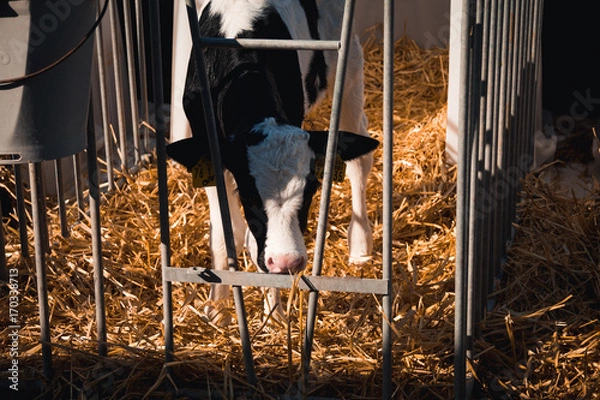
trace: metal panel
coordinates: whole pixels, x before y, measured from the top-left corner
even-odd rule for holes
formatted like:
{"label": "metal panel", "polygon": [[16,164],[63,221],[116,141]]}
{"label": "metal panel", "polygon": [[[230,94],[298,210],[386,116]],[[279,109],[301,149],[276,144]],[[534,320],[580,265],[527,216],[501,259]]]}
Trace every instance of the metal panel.
{"label": "metal panel", "polygon": [[467,371],[467,363],[474,358],[474,341],[479,333],[478,327],[486,312],[494,303],[490,297],[500,281],[506,245],[512,240],[520,180],[528,171],[533,160],[532,138],[540,110],[536,109],[540,36],[542,0],[534,1],[462,0],[460,10],[460,47],[451,52],[451,58],[460,58],[462,66],[459,77],[451,75],[451,80],[458,80],[460,93],[459,116],[460,143],[459,147],[457,215],[455,349],[455,399],[469,398],[473,381],[471,373]]}
{"label": "metal panel", "polygon": [[[327,228],[332,179],[344,81],[351,35],[355,0],[346,0],[340,41],[318,41],[200,38],[195,0],[186,0],[186,6],[200,83],[205,117],[209,134],[209,139],[226,242],[229,270],[221,271],[199,268],[176,268],[168,265],[168,256],[163,258],[162,268],[163,278],[167,359],[172,351],[172,313],[170,281],[229,284],[233,286],[237,317],[249,383],[254,387],[258,384],[254,369],[241,288],[248,285],[266,287],[290,288],[297,284],[300,289],[310,290],[308,307],[307,324],[303,345],[303,368],[309,369],[317,309],[318,294],[320,290],[379,294],[383,296],[383,352],[384,398],[392,398],[391,319],[391,290],[392,268],[391,243],[392,221],[392,154],[391,150],[393,134],[393,7],[390,0],[385,1],[386,24],[385,29],[385,80],[384,107],[390,108],[386,111],[384,123],[386,170],[384,180],[385,201],[384,234],[387,248],[384,252],[384,278],[380,280],[345,277],[320,277]],[[316,243],[311,277],[303,276],[298,277],[251,273],[237,271],[237,258],[231,225],[216,128],[202,50],[203,46],[219,47],[293,49],[308,50],[312,49],[339,50],[331,117],[325,163]],[[168,201],[161,196],[161,247],[169,248],[168,231]],[[157,141],[157,153],[163,154],[164,139],[161,132]],[[159,179],[159,185],[161,193],[167,193],[166,180]],[[165,163],[163,156],[159,156],[159,164]],[[307,385],[300,383],[300,389],[305,389]],[[159,17],[155,16],[153,22],[157,23]],[[161,171],[166,167],[159,166]]]}
{"label": "metal panel", "polygon": [[[80,130],[82,134],[87,132],[87,162],[83,164],[76,153],[72,157],[72,164],[77,204],[80,210],[80,220],[85,219],[81,216],[87,212],[83,198],[84,184],[82,176],[87,175],[87,187],[89,191],[89,214],[91,223],[92,243],[92,261],[94,273],[94,284],[97,328],[98,352],[103,357],[109,352],[106,340],[106,318],[104,302],[103,270],[101,224],[99,211],[101,183],[98,172],[94,115],[92,105],[85,103],[79,104],[88,116],[87,129]],[[31,190],[32,221],[34,238],[36,281],[40,319],[40,336],[44,376],[50,378],[52,374],[52,359],[51,330],[48,305],[48,292],[46,276],[47,256],[50,248],[46,218],[44,185],[45,171],[40,162],[29,163],[29,179]],[[97,73],[91,78],[99,80],[91,99],[101,113],[101,124],[105,131],[104,144],[109,150],[114,140],[109,133],[108,103],[105,98],[108,91],[116,88],[106,88],[105,75],[113,68],[113,73],[124,66],[117,61],[109,68],[104,65],[100,35],[96,34],[95,41],[98,60]],[[14,165],[15,192],[22,258],[30,258],[27,234],[27,224],[26,201],[23,188],[26,180],[20,165]],[[64,206],[67,195],[62,177],[65,166],[57,160],[53,169],[60,212],[61,234],[66,237],[69,233],[66,213]],[[108,174],[108,190],[115,188],[112,172],[113,164],[110,151],[106,161]],[[99,24],[109,4],[114,3],[98,0],[101,5],[94,28],[98,29]],[[117,47],[123,46],[123,38],[114,31],[111,40]],[[135,98],[134,84],[124,88],[122,93]],[[119,134],[118,145],[128,140],[127,133],[124,128]],[[40,74],[34,78],[42,81],[53,79],[41,69]],[[144,95],[140,101],[147,110],[147,100]],[[138,31],[138,43],[143,43],[142,33]],[[116,9],[109,13],[113,19],[116,15]],[[141,13],[137,13],[135,18],[141,18]],[[93,1],[85,8],[94,6]],[[87,173],[82,172],[82,168],[87,168]],[[141,27],[139,19],[135,25]],[[138,107],[131,102],[131,107]],[[91,46],[91,40],[86,46]],[[137,78],[130,76],[129,80]]]}

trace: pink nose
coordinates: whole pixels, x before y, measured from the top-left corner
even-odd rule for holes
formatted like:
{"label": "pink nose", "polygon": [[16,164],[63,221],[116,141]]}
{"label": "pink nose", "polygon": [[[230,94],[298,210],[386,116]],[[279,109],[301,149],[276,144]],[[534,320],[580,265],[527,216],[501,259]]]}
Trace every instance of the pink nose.
{"label": "pink nose", "polygon": [[266,265],[270,272],[275,274],[288,273],[295,273],[300,271],[304,269],[306,265],[306,258],[302,256],[293,254],[282,254],[278,255],[275,255],[267,258]]}

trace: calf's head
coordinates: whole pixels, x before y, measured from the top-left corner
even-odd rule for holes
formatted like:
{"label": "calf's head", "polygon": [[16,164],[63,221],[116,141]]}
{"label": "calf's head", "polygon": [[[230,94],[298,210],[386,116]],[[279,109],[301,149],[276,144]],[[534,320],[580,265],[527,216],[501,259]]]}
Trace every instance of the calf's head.
{"label": "calf's head", "polygon": [[[307,264],[307,254],[303,234],[306,228],[309,208],[314,194],[319,186],[315,171],[315,157],[324,155],[327,143],[327,131],[306,131],[291,125],[277,123],[273,118],[268,118],[253,127],[249,133],[220,140],[220,148],[223,164],[234,175],[245,216],[251,235],[247,241],[253,262],[266,273],[293,273],[301,271]],[[198,136],[170,144],[166,150],[171,157],[191,170],[202,156],[208,153],[208,146]],[[370,152],[379,144],[371,138],[347,132],[338,132],[338,153],[345,162]]]}

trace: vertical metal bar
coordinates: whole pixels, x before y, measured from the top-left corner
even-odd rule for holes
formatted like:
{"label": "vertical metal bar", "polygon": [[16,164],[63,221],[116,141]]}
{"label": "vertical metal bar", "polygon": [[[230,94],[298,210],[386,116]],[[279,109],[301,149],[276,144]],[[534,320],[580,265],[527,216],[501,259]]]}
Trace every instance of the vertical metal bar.
{"label": "vertical metal bar", "polygon": [[[229,270],[237,270],[237,257],[229,208],[220,151],[209,83],[205,65],[203,50],[199,41],[200,34],[195,0],[186,0],[186,5],[193,46],[193,56],[195,57],[197,72],[200,82],[202,101],[209,141],[210,152],[214,168],[216,184],[227,253]],[[249,382],[252,386],[257,386],[258,382],[255,371],[247,325],[246,311],[244,305],[242,290],[240,286],[233,286],[233,292],[246,370]]]}
{"label": "vertical metal bar", "polygon": [[[43,250],[46,254],[50,254],[50,241],[48,223],[47,217],[46,197],[46,189],[45,184],[41,184],[38,190],[39,205],[40,215],[45,216],[39,220],[39,222],[41,227],[40,231],[42,239],[42,246]],[[43,163],[40,163],[40,175],[43,168]],[[43,177],[39,177],[40,181],[42,181]]]}
{"label": "vertical metal bar", "polygon": [[[510,71],[508,84],[511,89],[509,95],[509,99],[508,112],[510,116],[510,124],[509,128],[511,137],[511,148],[515,149],[514,153],[510,152],[512,165],[516,165],[519,169],[523,168],[522,162],[523,162],[521,150],[523,149],[522,135],[520,129],[520,108],[519,104],[521,100],[518,93],[519,81],[522,74],[520,69],[521,63],[522,36],[523,36],[521,20],[523,12],[521,0],[514,0],[512,6],[513,25],[511,31],[511,46],[513,49],[510,53],[511,60],[509,65]],[[510,215],[514,216],[516,212],[516,200],[511,204]],[[516,199],[516,190],[513,196]]]}
{"label": "vertical metal bar", "polygon": [[134,161],[136,165],[140,162],[141,156],[140,146],[139,125],[137,95],[137,86],[136,82],[134,57],[131,18],[131,9],[130,0],[122,1],[123,7],[124,25],[125,35],[126,61],[128,74],[129,94],[131,119],[134,151]]}
{"label": "vertical metal bar", "polygon": [[33,222],[35,254],[36,278],[40,324],[40,337],[42,353],[43,369],[43,376],[49,379],[52,375],[52,352],[50,340],[49,309],[48,304],[48,295],[46,269],[46,251],[44,240],[46,236],[43,231],[47,228],[44,222],[46,216],[43,205],[44,201],[42,194],[43,183],[41,163],[29,163],[29,173],[31,189],[32,216]]}
{"label": "vertical metal bar", "polygon": [[[105,154],[107,169],[108,191],[114,191],[115,187],[115,183],[113,171],[114,162],[113,159],[113,141],[111,137],[109,126],[110,122],[108,112],[108,105],[106,85],[106,75],[104,59],[104,53],[101,30],[102,24],[97,28],[95,36],[95,42],[98,71],[98,95],[100,103],[102,124],[104,138]],[[92,91],[92,94],[95,98],[95,94]]]}
{"label": "vertical metal bar", "polygon": [[16,202],[19,225],[19,232],[22,257],[26,258],[30,257],[29,243],[27,231],[27,227],[28,223],[25,208],[25,202],[23,184],[22,165],[14,165],[15,189]]}
{"label": "vertical metal bar", "polygon": [[493,84],[494,90],[492,106],[493,114],[491,125],[493,134],[490,154],[491,158],[490,163],[492,174],[492,181],[489,189],[493,194],[495,199],[490,221],[491,226],[489,232],[492,239],[492,250],[489,255],[489,261],[486,268],[487,278],[481,281],[482,291],[482,298],[477,306],[479,311],[475,320],[476,327],[482,317],[484,301],[487,297],[491,284],[499,269],[500,260],[503,253],[504,243],[501,215],[503,205],[506,200],[503,190],[505,185],[501,163],[503,139],[503,132],[499,122],[505,105],[499,101],[504,99],[501,90],[503,64],[502,59],[503,46],[502,39],[504,5],[508,2],[498,1],[491,10],[495,25],[494,33],[496,50],[493,61],[494,75]]}
{"label": "vertical metal bar", "polygon": [[529,20],[530,8],[530,2],[525,0],[521,0],[521,3],[519,28],[521,32],[520,42],[518,47],[519,55],[519,78],[517,82],[517,94],[519,101],[517,111],[517,119],[518,123],[517,128],[520,139],[520,148],[522,149],[526,147],[527,121],[530,117],[527,113],[527,100],[524,95],[527,89],[527,83],[528,75],[527,71],[528,67],[528,56],[527,56],[530,34],[527,30],[527,21]]}
{"label": "vertical metal bar", "polygon": [[486,235],[489,239],[482,242],[476,235],[470,239],[476,242],[480,253],[479,276],[473,276],[472,280],[477,286],[478,298],[469,302],[473,312],[469,317],[470,323],[469,333],[472,338],[475,334],[474,330],[481,314],[483,300],[486,296],[487,281],[492,274],[498,247],[497,232],[495,224],[495,217],[498,211],[499,200],[495,190],[498,179],[498,172],[496,164],[496,156],[498,136],[498,131],[496,123],[498,114],[498,92],[499,64],[498,59],[499,51],[498,29],[499,22],[498,17],[499,0],[486,1],[484,12],[489,23],[489,48],[482,50],[488,52],[486,89],[485,94],[485,109],[486,117],[484,123],[484,136],[482,140],[483,151],[482,158],[482,164],[479,171],[483,177],[482,183],[472,183],[479,186],[481,192],[486,194],[487,202],[487,209],[482,218],[481,234]]}
{"label": "vertical metal bar", "polygon": [[114,63],[113,75],[115,80],[114,84],[117,115],[119,143],[121,162],[121,168],[124,173],[128,167],[127,152],[127,139],[125,121],[123,92],[121,86],[122,85],[121,58],[120,50],[118,44],[118,40],[119,36],[117,30],[118,13],[116,7],[119,4],[115,1],[109,1],[108,10],[108,14],[110,26],[111,41]]}
{"label": "vertical metal bar", "polygon": [[[474,98],[471,104],[471,112],[476,121],[473,133],[473,154],[470,162],[471,168],[469,184],[471,188],[469,202],[470,211],[469,238],[469,276],[467,334],[471,347],[474,326],[473,316],[478,315],[484,294],[480,283],[486,273],[487,257],[490,248],[489,241],[478,240],[489,225],[490,215],[493,211],[493,193],[489,192],[489,187],[491,179],[489,171],[485,167],[487,150],[486,146],[490,132],[486,122],[493,113],[487,106],[489,89],[488,85],[490,77],[491,52],[488,50],[493,42],[490,26],[491,13],[489,12],[491,0],[483,0],[478,3],[477,11],[476,24],[479,34],[474,40],[474,46],[478,55],[473,60],[474,75],[470,84],[476,89],[471,89]],[[468,358],[473,351],[469,350]]]}
{"label": "vertical metal bar", "polygon": [[383,172],[384,176],[383,185],[383,279],[388,281],[388,293],[382,297],[382,305],[385,318],[382,318],[382,362],[383,384],[382,399],[392,399],[392,330],[390,325],[393,321],[392,316],[393,295],[392,290],[393,266],[392,242],[393,224],[392,214],[393,210],[393,125],[394,101],[394,1],[386,0],[384,4],[384,46],[383,129],[384,142],[383,147]]}
{"label": "vertical metal bar", "polygon": [[[156,119],[156,137],[157,167],[159,194],[160,232],[160,240],[161,266],[163,270],[170,265],[171,251],[170,245],[168,192],[167,179],[165,134],[166,130],[165,118],[161,111],[164,99],[162,73],[162,57],[160,23],[159,0],[152,0],[149,6],[151,30],[150,28],[152,70],[154,102]],[[163,273],[162,283],[163,289],[163,319],[165,339],[165,356],[166,362],[172,361],[174,357],[173,322],[172,297],[172,286],[170,281],[166,280]]]}
{"label": "vertical metal bar", "polygon": [[502,260],[505,255],[506,244],[510,233],[510,229],[513,216],[509,214],[510,205],[514,200],[511,194],[514,186],[518,182],[512,182],[509,174],[511,170],[509,162],[509,152],[519,153],[518,149],[510,148],[510,133],[507,127],[507,106],[509,97],[507,84],[508,78],[510,19],[510,1],[501,2],[502,12],[501,31],[499,36],[500,46],[500,55],[499,59],[500,67],[500,73],[498,85],[499,89],[499,107],[497,125],[498,132],[497,165],[500,181],[497,186],[501,202],[496,213],[496,219],[499,235],[497,256],[494,261],[494,269],[484,282],[486,286],[486,295],[483,300],[487,300],[494,289],[495,283],[501,271]]}
{"label": "vertical metal bar", "polygon": [[[323,263],[323,256],[327,230],[329,206],[331,195],[332,174],[336,150],[342,97],[350,42],[352,35],[352,26],[355,2],[354,0],[346,0],[342,25],[341,40],[342,45],[339,51],[334,90],[332,100],[332,107],[327,146],[325,162],[317,231],[312,270],[312,275],[320,275]],[[318,298],[318,292],[312,290],[309,294],[306,329],[303,345],[303,366],[305,373],[305,377],[308,377],[316,319]]]}
{"label": "vertical metal bar", "polygon": [[[464,284],[465,292],[465,316],[464,350],[466,359],[472,358],[473,335],[474,325],[473,316],[477,314],[475,307],[479,302],[481,295],[477,282],[482,273],[481,266],[486,265],[481,259],[483,254],[482,250],[487,245],[477,240],[485,222],[489,211],[481,200],[487,196],[485,182],[489,181],[489,177],[482,169],[486,149],[485,144],[486,134],[485,121],[488,116],[488,110],[485,106],[486,102],[486,87],[484,83],[488,82],[489,49],[490,35],[489,23],[490,15],[486,11],[490,0],[477,0],[473,17],[471,57],[470,64],[471,72],[469,76],[468,106],[467,139],[470,152],[469,157],[459,159],[466,164],[468,169],[467,181],[465,184],[468,188],[468,197],[463,199],[466,212],[466,219],[461,221],[465,223],[466,237],[465,262],[466,280]],[[471,376],[467,376],[465,371],[464,384],[471,383]]]}
{"label": "vertical metal bar", "polygon": [[60,227],[62,237],[67,238],[69,237],[69,232],[67,220],[66,210],[64,189],[63,176],[62,160],[59,159],[54,160],[56,190],[59,215]]}
{"label": "vertical metal bar", "polygon": [[92,245],[94,290],[95,298],[98,345],[98,354],[101,356],[107,356],[107,350],[106,315],[105,309],[103,275],[102,242],[101,238],[100,203],[100,195],[98,179],[97,154],[95,138],[95,133],[93,117],[93,108],[91,100],[88,118],[87,137],[88,141],[87,152],[89,194],[89,201],[91,225],[91,235]]}
{"label": "vertical metal bar", "polygon": [[468,278],[467,274],[468,254],[468,230],[469,210],[467,200],[470,196],[469,178],[470,174],[469,161],[472,155],[470,143],[471,135],[469,123],[470,75],[471,71],[471,30],[473,26],[472,16],[474,15],[475,5],[473,0],[462,0],[461,5],[460,55],[462,68],[459,75],[460,99],[461,103],[459,107],[460,112],[458,124],[459,138],[459,146],[457,190],[457,200],[456,255],[455,295],[456,299],[455,312],[455,351],[454,372],[455,400],[464,400],[466,393],[465,381],[466,377],[466,349],[467,297],[466,288]]}
{"label": "vertical metal bar", "polygon": [[[497,169],[495,165],[496,145],[498,133],[496,123],[498,111],[498,88],[499,64],[497,60],[499,52],[498,27],[498,0],[484,0],[481,12],[484,16],[484,39],[481,50],[484,61],[482,65],[482,73],[485,77],[485,86],[482,90],[482,100],[478,105],[483,108],[478,112],[486,116],[481,119],[479,153],[471,184],[476,194],[471,200],[474,204],[470,207],[475,207],[479,204],[485,202],[485,207],[482,213],[474,218],[477,228],[470,232],[471,250],[475,262],[470,266],[469,281],[469,292],[474,294],[468,298],[468,322],[467,335],[470,339],[467,359],[473,359],[473,341],[483,308],[482,305],[486,296],[487,278],[493,269],[490,265],[495,262],[494,257],[497,233],[494,225],[494,221],[498,206],[498,199],[495,190],[495,183],[497,179]],[[480,235],[488,235],[489,240],[480,241]]]}
{"label": "vertical metal bar", "polygon": [[76,197],[76,201],[78,209],[78,220],[82,221],[85,207],[85,204],[83,196],[83,178],[81,170],[81,164],[79,154],[75,154],[72,156],[72,160],[74,179]]}
{"label": "vertical metal bar", "polygon": [[[140,99],[142,104],[142,108],[141,112],[143,121],[147,123],[149,122],[148,90],[146,67],[146,56],[144,34],[144,21],[141,0],[135,0],[136,32],[137,44],[138,64]],[[144,143],[143,152],[145,153],[150,151],[149,130],[147,126],[143,126],[143,131]]]}
{"label": "vertical metal bar", "polygon": [[536,108],[536,99],[537,71],[536,64],[537,50],[539,39],[539,32],[538,28],[542,6],[540,1],[535,1],[529,4],[531,11],[530,18],[528,22],[529,32],[528,39],[529,43],[528,50],[528,89],[527,93],[529,98],[527,114],[529,116],[526,134],[526,147],[524,150],[529,154],[533,154],[535,128],[536,126],[536,119],[538,115]]}
{"label": "vertical metal bar", "polygon": [[9,275],[8,272],[6,256],[5,245],[4,225],[3,220],[3,216],[2,207],[0,201],[0,281],[4,282],[8,282]]}

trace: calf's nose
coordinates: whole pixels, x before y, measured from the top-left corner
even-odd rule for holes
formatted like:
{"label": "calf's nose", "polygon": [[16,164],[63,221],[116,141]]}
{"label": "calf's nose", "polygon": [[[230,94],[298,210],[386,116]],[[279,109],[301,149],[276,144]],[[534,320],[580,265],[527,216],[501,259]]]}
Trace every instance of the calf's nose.
{"label": "calf's nose", "polygon": [[306,258],[303,256],[295,254],[277,254],[279,255],[274,255],[267,258],[266,265],[270,273],[280,274],[283,273],[295,273],[300,271],[304,269],[306,265]]}

